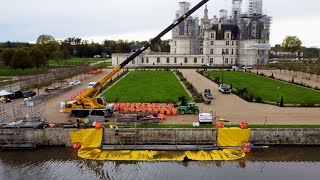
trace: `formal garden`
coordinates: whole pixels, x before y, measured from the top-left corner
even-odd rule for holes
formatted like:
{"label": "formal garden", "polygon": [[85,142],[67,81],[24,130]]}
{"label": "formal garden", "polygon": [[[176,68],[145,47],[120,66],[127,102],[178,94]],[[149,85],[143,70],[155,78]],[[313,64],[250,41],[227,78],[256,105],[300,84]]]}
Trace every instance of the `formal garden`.
{"label": "formal garden", "polygon": [[232,71],[206,71],[202,73],[210,79],[216,82],[222,82],[222,73],[223,75],[223,83],[228,84],[232,86],[233,92],[238,95],[244,99],[249,101],[262,102],[269,102],[274,103],[281,106],[281,104],[311,106],[313,106],[320,103],[320,91],[309,88],[299,86],[259,75],[253,73]]}

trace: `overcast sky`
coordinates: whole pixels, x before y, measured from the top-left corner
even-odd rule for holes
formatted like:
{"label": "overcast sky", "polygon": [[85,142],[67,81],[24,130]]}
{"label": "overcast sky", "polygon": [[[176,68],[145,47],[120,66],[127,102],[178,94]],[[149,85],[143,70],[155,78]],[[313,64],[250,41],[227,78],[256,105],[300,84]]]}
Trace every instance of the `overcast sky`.
{"label": "overcast sky", "polygon": [[[89,40],[101,42],[105,39],[144,40],[148,40],[156,35],[171,23],[178,8],[178,3],[182,0],[0,0],[0,42],[9,41],[23,41],[34,42],[40,34],[50,34],[56,39],[64,39],[70,37],[78,37]],[[264,0],[263,10],[274,19],[271,28],[271,45],[280,44],[286,35],[297,35],[302,41],[304,46],[310,47],[315,46],[320,47],[320,39],[318,35],[320,24],[320,1],[316,0]],[[230,13],[232,0],[209,0],[208,5],[209,13],[210,17],[217,16],[220,9],[227,9]],[[192,15],[202,18],[203,14],[203,7]],[[188,0],[193,6],[201,0]],[[164,39],[170,39],[171,33],[166,35]],[[249,0],[243,0],[245,4]]]}

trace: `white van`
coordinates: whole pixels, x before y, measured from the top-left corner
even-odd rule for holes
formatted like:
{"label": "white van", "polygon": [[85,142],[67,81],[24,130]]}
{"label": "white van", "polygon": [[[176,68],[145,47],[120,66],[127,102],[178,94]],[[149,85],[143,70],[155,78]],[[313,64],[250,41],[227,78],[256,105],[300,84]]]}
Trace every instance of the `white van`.
{"label": "white van", "polygon": [[88,89],[94,86],[97,82],[90,82],[89,84],[88,82],[88,88],[87,86]]}
{"label": "white van", "polygon": [[213,121],[213,117],[211,113],[200,113],[199,116],[199,123],[212,123]]}

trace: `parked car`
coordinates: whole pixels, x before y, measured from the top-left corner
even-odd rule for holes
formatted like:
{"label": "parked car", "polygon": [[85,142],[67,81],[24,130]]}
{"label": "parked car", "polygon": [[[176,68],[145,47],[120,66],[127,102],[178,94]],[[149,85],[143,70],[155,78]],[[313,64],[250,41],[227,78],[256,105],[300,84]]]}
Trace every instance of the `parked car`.
{"label": "parked car", "polygon": [[88,89],[92,87],[97,83],[95,82],[91,82],[89,83],[88,84],[88,88],[87,86]]}
{"label": "parked car", "polygon": [[213,97],[211,93],[210,89],[205,89],[204,92],[204,96],[209,99],[213,99]]}
{"label": "parked car", "polygon": [[32,91],[23,91],[23,98],[27,98],[32,97],[36,95],[36,92]]}
{"label": "parked car", "polygon": [[238,70],[240,68],[237,66],[232,66],[233,71],[234,70]]}
{"label": "parked car", "polygon": [[229,85],[225,84],[220,84],[218,88],[219,91],[223,93],[227,93],[227,94],[231,93],[231,90]]}
{"label": "parked car", "polygon": [[81,82],[78,80],[77,80],[70,82],[69,85],[81,85]]}
{"label": "parked car", "polygon": [[19,91],[12,91],[13,94],[8,96],[8,98],[12,99],[16,99],[24,97],[23,96],[23,92],[18,90]]}
{"label": "parked car", "polygon": [[242,69],[253,69],[253,67],[251,66],[244,65],[246,66],[242,66]]}

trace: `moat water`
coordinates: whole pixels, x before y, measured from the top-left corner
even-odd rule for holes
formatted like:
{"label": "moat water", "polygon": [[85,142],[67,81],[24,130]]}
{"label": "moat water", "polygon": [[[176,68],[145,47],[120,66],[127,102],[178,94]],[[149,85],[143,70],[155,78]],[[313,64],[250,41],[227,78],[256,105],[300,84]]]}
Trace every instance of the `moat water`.
{"label": "moat water", "polygon": [[127,179],[129,180],[134,179],[158,180],[162,179],[187,180],[211,179],[224,180],[246,180],[250,179],[259,180],[275,180],[279,179],[284,180],[316,180],[320,179],[320,147],[309,147],[301,148],[292,147],[280,148],[256,149],[241,160],[233,161],[201,161],[179,162],[143,162],[97,161],[80,159],[75,152],[68,148],[42,148],[32,151],[0,151],[0,180],[26,180],[30,179],[35,180],[55,180],[60,179],[64,180],[75,179],[87,179],[91,180],[98,179],[118,179],[122,180]]}

